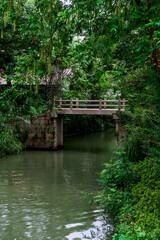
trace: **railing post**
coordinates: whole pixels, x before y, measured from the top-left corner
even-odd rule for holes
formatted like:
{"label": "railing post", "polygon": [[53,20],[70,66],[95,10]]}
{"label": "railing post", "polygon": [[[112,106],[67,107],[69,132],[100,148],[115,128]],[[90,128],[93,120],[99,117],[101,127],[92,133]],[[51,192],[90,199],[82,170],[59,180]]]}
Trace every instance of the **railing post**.
{"label": "railing post", "polygon": [[52,113],[54,111],[55,107],[55,100],[53,99],[52,109]]}
{"label": "railing post", "polygon": [[125,99],[123,99],[123,110],[125,110]]}
{"label": "railing post", "polygon": [[71,98],[70,100],[70,108],[72,111],[73,107],[73,102]]}
{"label": "railing post", "polygon": [[79,100],[80,99],[76,98],[76,108],[79,108]]}
{"label": "railing post", "polygon": [[106,98],[104,98],[104,109],[106,109]]}
{"label": "railing post", "polygon": [[99,109],[102,110],[102,99],[100,99],[99,102]]}
{"label": "railing post", "polygon": [[60,106],[62,109],[62,98],[60,98]]}
{"label": "railing post", "polygon": [[121,99],[119,99],[118,102],[118,109],[120,112],[121,108]]}

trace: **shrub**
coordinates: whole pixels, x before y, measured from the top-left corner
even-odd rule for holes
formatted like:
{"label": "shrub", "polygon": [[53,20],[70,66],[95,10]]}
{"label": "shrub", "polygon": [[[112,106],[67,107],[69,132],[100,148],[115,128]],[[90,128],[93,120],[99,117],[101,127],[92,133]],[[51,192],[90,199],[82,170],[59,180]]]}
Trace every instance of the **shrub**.
{"label": "shrub", "polygon": [[131,219],[133,215],[134,210],[132,206],[133,202],[131,194],[131,186],[134,182],[134,173],[131,168],[131,167],[133,163],[129,161],[126,157],[126,153],[124,151],[118,152],[117,151],[115,157],[119,159],[114,162],[114,163],[109,164],[105,164],[105,168],[101,173],[100,175],[101,179],[99,180],[100,184],[103,188],[103,190],[99,193],[98,197],[98,201],[102,202],[105,209],[111,211],[115,218],[118,222],[121,218],[121,221],[125,221]]}
{"label": "shrub", "polygon": [[160,173],[159,169],[160,165],[160,160],[155,157],[150,158],[146,157],[143,161],[136,161],[132,162],[128,160],[128,153],[123,150],[127,148],[125,146],[121,146],[119,150],[115,155],[117,159],[114,163],[109,164],[105,164],[105,169],[100,173],[101,178],[100,183],[103,189],[99,193],[97,197],[97,201],[101,202],[106,210],[110,211],[113,215],[117,224],[116,228],[117,232],[112,239],[116,240],[160,240],[160,211],[159,213],[160,205]]}
{"label": "shrub", "polygon": [[12,127],[8,125],[6,121],[6,117],[4,117],[0,112],[0,156],[3,156],[5,154],[9,154],[22,151],[23,146],[18,137],[18,134],[14,131]]}
{"label": "shrub", "polygon": [[148,236],[152,235],[150,239],[156,239],[158,232],[160,237],[160,210],[159,212],[160,206],[160,170],[159,172],[160,166],[160,161],[156,158],[148,158],[146,159],[135,166],[134,167],[134,171],[135,169],[137,175],[139,178],[139,182],[132,188],[132,192],[135,204],[136,204],[136,222],[146,230]]}

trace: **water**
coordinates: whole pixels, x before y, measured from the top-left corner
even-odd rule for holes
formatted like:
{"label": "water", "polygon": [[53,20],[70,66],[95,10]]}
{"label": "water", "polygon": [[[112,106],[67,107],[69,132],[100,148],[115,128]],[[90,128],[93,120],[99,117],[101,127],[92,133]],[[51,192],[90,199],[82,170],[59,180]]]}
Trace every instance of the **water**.
{"label": "water", "polygon": [[47,240],[45,239],[58,240],[87,239],[98,240],[102,239],[110,240],[113,230],[112,221],[108,215],[104,215],[101,209],[94,205],[89,205],[87,200],[82,197],[82,192],[90,193],[95,192],[98,188],[96,180],[98,177],[97,173],[103,169],[102,163],[110,160],[113,148],[115,144],[115,139],[112,130],[108,130],[107,132],[77,137],[69,138],[65,140],[65,149],[57,152],[49,151],[30,151],[0,159],[0,240],[25,240],[29,239],[36,240]]}

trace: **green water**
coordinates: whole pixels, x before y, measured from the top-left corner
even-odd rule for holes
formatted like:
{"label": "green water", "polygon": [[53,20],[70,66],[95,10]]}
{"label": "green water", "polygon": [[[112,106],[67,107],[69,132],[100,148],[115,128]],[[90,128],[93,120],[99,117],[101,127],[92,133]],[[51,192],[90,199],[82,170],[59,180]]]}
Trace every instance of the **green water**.
{"label": "green water", "polygon": [[112,222],[109,216],[103,214],[103,211],[96,206],[88,204],[87,200],[82,198],[81,192],[95,192],[98,188],[96,180],[98,177],[97,173],[103,169],[103,163],[110,160],[115,143],[115,138],[112,130],[108,130],[107,132],[65,139],[65,149],[60,151],[30,151],[0,159],[0,240],[25,240],[29,239],[36,240],[44,240],[49,239],[54,240],[61,239],[59,240],[86,239],[98,240],[103,239],[110,240],[113,229]]}

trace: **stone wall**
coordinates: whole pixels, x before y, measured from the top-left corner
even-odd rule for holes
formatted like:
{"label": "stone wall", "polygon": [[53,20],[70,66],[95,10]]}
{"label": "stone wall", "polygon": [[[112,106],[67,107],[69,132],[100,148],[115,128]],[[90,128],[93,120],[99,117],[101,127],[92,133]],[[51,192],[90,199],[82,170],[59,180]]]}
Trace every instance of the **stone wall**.
{"label": "stone wall", "polygon": [[54,145],[55,139],[55,118],[52,113],[48,111],[49,112],[43,113],[45,114],[40,114],[30,118],[26,117],[24,117],[17,119],[11,121],[11,125],[15,127],[20,134],[21,138],[21,141],[26,144],[26,147],[32,149],[55,149],[55,143]]}

